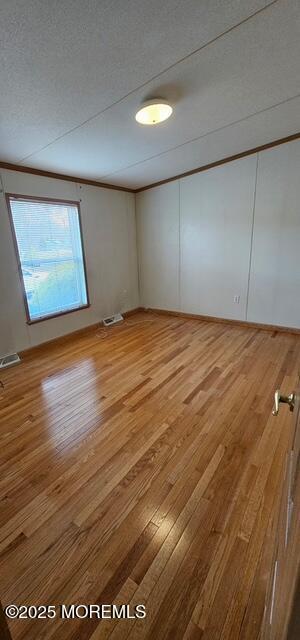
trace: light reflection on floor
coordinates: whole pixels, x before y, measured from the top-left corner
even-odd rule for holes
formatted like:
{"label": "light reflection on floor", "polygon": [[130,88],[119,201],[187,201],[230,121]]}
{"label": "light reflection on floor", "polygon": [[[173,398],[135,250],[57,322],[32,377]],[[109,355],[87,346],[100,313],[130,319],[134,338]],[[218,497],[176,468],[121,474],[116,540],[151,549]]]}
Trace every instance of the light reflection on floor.
{"label": "light reflection on floor", "polygon": [[[59,443],[59,449],[63,451],[64,455],[86,438],[87,434],[100,419],[104,399],[101,390],[101,376],[93,358],[89,358],[74,365],[58,371],[41,381],[42,396],[41,400],[47,412],[47,421],[45,425],[54,449]],[[62,431],[66,432],[66,438],[62,441]],[[76,417],[76,435],[74,429]]]}

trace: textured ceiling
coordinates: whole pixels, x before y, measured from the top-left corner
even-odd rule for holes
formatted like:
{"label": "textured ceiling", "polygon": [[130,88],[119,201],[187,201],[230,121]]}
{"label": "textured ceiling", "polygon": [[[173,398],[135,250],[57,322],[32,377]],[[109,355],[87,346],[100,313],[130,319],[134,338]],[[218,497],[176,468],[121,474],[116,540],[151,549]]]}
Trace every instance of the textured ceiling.
{"label": "textured ceiling", "polygon": [[[1,125],[0,138],[0,160],[111,183],[137,188],[296,132],[300,130],[300,0],[208,0],[103,0],[2,0],[0,14],[1,63],[0,72],[2,90],[0,94]],[[155,127],[142,127],[135,122],[134,114],[142,100],[156,95],[169,99],[174,106],[173,118]]]}

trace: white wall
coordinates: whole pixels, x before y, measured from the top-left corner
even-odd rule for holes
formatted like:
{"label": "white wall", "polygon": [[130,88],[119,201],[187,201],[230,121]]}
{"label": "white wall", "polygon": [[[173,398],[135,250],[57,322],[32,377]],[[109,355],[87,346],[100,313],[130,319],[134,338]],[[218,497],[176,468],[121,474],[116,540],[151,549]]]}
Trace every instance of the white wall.
{"label": "white wall", "polygon": [[[20,281],[4,195],[0,195],[0,356],[21,350],[94,323],[119,308],[123,298],[123,310],[144,306],[300,328],[300,299],[298,291],[300,283],[300,141],[294,141],[243,159],[142,192],[136,198],[141,302],[138,287],[135,209],[135,199],[133,194],[5,170],[1,174],[4,191],[29,195],[81,200],[83,234],[91,308],[27,326]],[[235,295],[241,296],[239,304],[232,301]],[[126,301],[123,293],[127,289]]]}
{"label": "white wall", "polygon": [[5,192],[26,195],[81,200],[81,213],[88,282],[91,307],[32,325],[27,324],[17,264],[4,194],[1,194],[0,207],[0,355],[18,351],[95,323],[118,309],[123,301],[123,311],[135,308],[139,305],[136,236],[135,207],[134,194],[78,184],[71,182],[36,176],[18,172],[1,170],[2,185]]}
{"label": "white wall", "polygon": [[[256,156],[251,156],[241,160],[227,164],[206,172],[195,174],[180,181],[181,255],[181,309],[187,312],[212,316],[241,319],[246,319],[246,309],[250,254],[256,168]],[[239,296],[240,303],[234,303],[234,296]]]}
{"label": "white wall", "polygon": [[141,192],[138,196],[139,215],[137,219],[138,227],[138,246],[139,252],[141,305],[147,307],[153,307],[174,310],[179,310],[179,185],[176,181],[150,191]]}
{"label": "white wall", "polygon": [[[155,308],[180,310],[189,313],[293,327],[300,327],[300,299],[298,292],[300,277],[300,141],[295,141],[143,192],[137,195],[137,212],[141,297],[143,305]],[[234,296],[240,296],[239,303],[234,303]]]}
{"label": "white wall", "polygon": [[249,295],[248,320],[278,325],[294,327],[300,327],[300,140],[279,146],[259,154],[255,214]]}

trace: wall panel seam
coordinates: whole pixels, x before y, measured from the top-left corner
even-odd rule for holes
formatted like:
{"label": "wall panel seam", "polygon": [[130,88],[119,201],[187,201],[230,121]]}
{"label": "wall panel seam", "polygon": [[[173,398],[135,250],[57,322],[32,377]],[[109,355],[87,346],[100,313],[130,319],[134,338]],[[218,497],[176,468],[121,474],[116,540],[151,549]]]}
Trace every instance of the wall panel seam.
{"label": "wall panel seam", "polygon": [[134,212],[135,230],[135,234],[136,254],[137,276],[138,302],[140,306],[141,303],[141,288],[140,267],[140,258],[138,231],[137,199],[137,194],[133,193],[134,203]]}
{"label": "wall panel seam", "polygon": [[178,180],[178,252],[179,250],[178,259],[178,303],[180,311],[182,309],[181,302],[181,187],[180,180]]}
{"label": "wall panel seam", "polygon": [[258,167],[259,155],[257,152],[256,165],[255,176],[254,195],[253,199],[252,218],[252,222],[250,242],[249,264],[248,277],[247,286],[246,303],[246,307],[245,320],[248,321],[248,312],[249,298],[250,286],[251,274],[252,260],[253,248],[254,226],[255,217],[256,197],[257,184],[258,172]]}

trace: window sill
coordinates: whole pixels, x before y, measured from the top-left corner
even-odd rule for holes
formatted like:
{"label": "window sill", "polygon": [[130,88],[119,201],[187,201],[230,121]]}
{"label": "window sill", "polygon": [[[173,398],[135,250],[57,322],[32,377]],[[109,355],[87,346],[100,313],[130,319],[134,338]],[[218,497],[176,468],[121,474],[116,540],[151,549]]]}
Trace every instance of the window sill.
{"label": "window sill", "polygon": [[27,325],[31,325],[55,318],[61,317],[66,315],[72,313],[85,309],[90,308],[90,303],[86,303],[88,304],[72,309],[71,309],[57,313],[44,316],[40,318],[34,319],[33,320],[27,319]]}

